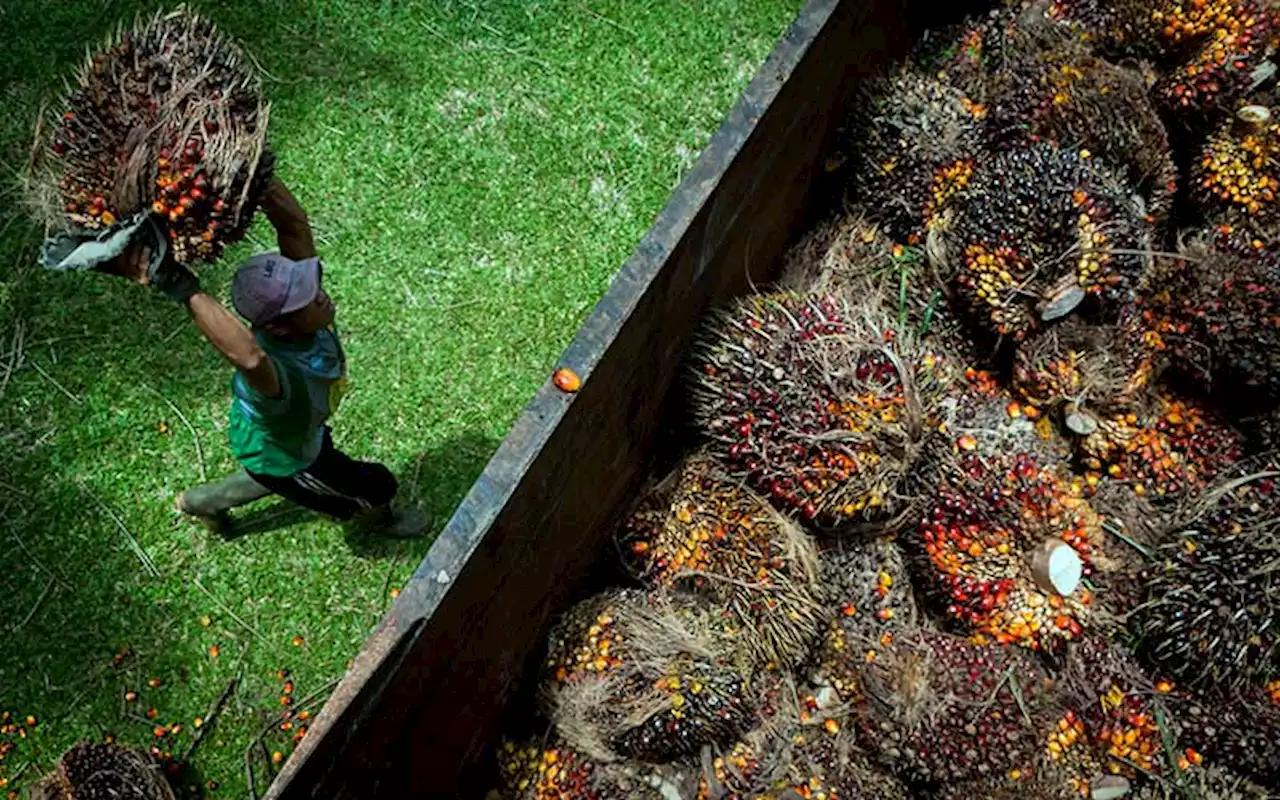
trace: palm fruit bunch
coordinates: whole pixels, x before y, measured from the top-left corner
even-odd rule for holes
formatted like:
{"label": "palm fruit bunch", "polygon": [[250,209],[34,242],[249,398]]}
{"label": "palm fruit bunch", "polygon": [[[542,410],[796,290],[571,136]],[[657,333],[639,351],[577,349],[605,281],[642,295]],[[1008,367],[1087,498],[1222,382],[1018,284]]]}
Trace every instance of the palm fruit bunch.
{"label": "palm fruit bunch", "polygon": [[845,800],[849,798],[871,797],[906,800],[908,792],[898,780],[874,767],[856,743],[854,732],[824,710],[815,695],[783,675],[775,674],[762,688],[761,725],[749,732],[743,739],[705,763],[697,794],[698,800],[785,800],[798,797],[814,800]]}
{"label": "palm fruit bunch", "polygon": [[782,509],[792,511],[818,528],[838,532],[856,522],[893,519],[916,501],[905,493],[908,469],[930,431],[928,420],[950,372],[951,360],[920,342],[913,332],[900,330],[886,300],[875,296],[852,299],[844,293],[800,294],[781,293],[746,297],[715,313],[705,326],[690,359],[693,423],[710,453],[732,480],[745,482]]}
{"label": "palm fruit bunch", "polygon": [[851,649],[846,657],[855,661],[858,680],[853,712],[862,745],[872,750],[884,766],[905,780],[929,784],[983,779],[1032,768],[1042,745],[1040,734],[1059,716],[1050,679],[1029,650],[979,645],[963,638],[922,630],[909,630],[896,633],[887,646],[872,641],[866,649]]}
{"label": "palm fruit bunch", "polygon": [[[955,467],[942,469],[938,495],[919,525],[914,544],[926,566],[928,586],[948,616],[975,633],[1001,644],[1017,644],[1034,649],[1050,648],[1079,637],[1096,614],[1094,593],[1084,583],[1097,571],[1114,569],[1114,563],[1103,549],[1102,518],[1091,508],[1079,485],[1055,466],[1025,452],[980,456],[957,447]],[[1036,558],[1048,558],[1076,573],[1060,580],[1036,565]]]}
{"label": "palm fruit bunch", "polygon": [[1093,324],[1078,318],[1068,318],[1033,335],[1015,352],[1011,380],[1012,390],[1025,404],[1047,412],[1072,435],[1086,436],[1096,431],[1099,419],[1119,414],[1140,413],[1147,408],[1151,387],[1163,369],[1162,347],[1149,331],[1135,308],[1123,310],[1117,324]]}
{"label": "palm fruit bunch", "polygon": [[507,740],[500,749],[498,757],[502,800],[560,800],[565,797],[586,800],[659,800],[661,795],[646,784],[629,781],[624,765],[598,763],[560,742],[518,744]]}
{"label": "palm fruit bunch", "polygon": [[1110,55],[1150,58],[1165,69],[1154,90],[1161,103],[1176,111],[1200,112],[1239,94],[1253,82],[1255,69],[1265,60],[1270,50],[1274,18],[1265,0],[1160,0],[1154,4],[1135,0],[1053,0],[1048,13],[1083,28],[1086,36]]}
{"label": "palm fruit bunch", "polygon": [[1151,397],[1147,410],[1122,412],[1097,419],[1096,431],[1076,438],[1077,455],[1089,481],[1093,483],[1104,476],[1128,485],[1135,494],[1155,500],[1173,499],[1204,488],[1244,455],[1241,433],[1220,418],[1218,414],[1194,398],[1174,395],[1160,387]]}
{"label": "palm fruit bunch", "polygon": [[689,589],[705,595],[717,609],[723,609],[723,627],[732,631],[743,663],[756,667],[770,662],[789,665],[800,662],[807,654],[820,627],[820,608],[817,596],[818,557],[807,535],[748,488],[726,479],[707,458],[691,457],[648,494],[622,524],[618,536],[620,548],[629,558],[633,572],[650,586],[662,589]]}
{"label": "palm fruit bunch", "polygon": [[859,106],[859,118],[869,121],[853,130],[857,146],[853,188],[859,202],[879,216],[895,239],[912,241],[922,236],[951,195],[963,188],[972,177],[975,161],[983,151],[982,122],[987,113],[985,105],[971,98],[945,78],[907,65],[888,77],[873,82]]}
{"label": "palm fruit bunch", "polygon": [[1102,321],[1115,318],[1132,297],[1147,269],[1152,226],[1132,199],[1133,191],[1084,151],[1069,151],[1045,142],[1003,151],[979,163],[968,183],[949,200],[947,212],[952,218],[935,229],[940,236],[930,242],[929,255],[937,270],[954,282],[961,306],[977,329],[1018,341],[1046,323],[1065,316],[1083,305]]}
{"label": "palm fruit bunch", "polygon": [[118,798],[135,798],[139,800],[174,800],[174,795],[158,763],[142,752],[115,744],[97,743],[79,743],[63,754],[55,770],[33,787],[30,796],[33,800],[114,800]]}
{"label": "palm fruit bunch", "polygon": [[1158,289],[1145,298],[1145,312],[1168,357],[1187,377],[1207,383],[1206,388],[1240,406],[1242,400],[1261,399],[1269,406],[1280,394],[1280,254],[1266,250],[1235,252],[1199,241],[1183,250],[1183,257],[1161,261]]}
{"label": "palm fruit bunch", "polygon": [[1213,688],[1217,690],[1252,685],[1259,688],[1280,677],[1280,581],[1272,574],[1280,552],[1280,537],[1276,533],[1280,510],[1280,491],[1271,472],[1265,471],[1215,486],[1192,506],[1192,511],[1175,525],[1141,577],[1147,591],[1146,602],[1131,615],[1131,625],[1140,642],[1139,654],[1161,674],[1198,689]]}
{"label": "palm fruit bunch", "polygon": [[1176,702],[1175,709],[1181,724],[1181,745],[1188,745],[1180,754],[1179,764],[1185,766],[1184,757],[1190,765],[1220,766],[1267,787],[1280,786],[1280,705],[1264,690],[1248,688],[1233,692],[1211,692],[1202,696],[1191,695],[1180,688],[1174,688]]}
{"label": "palm fruit bunch", "polygon": [[[939,430],[944,434],[930,443],[950,454],[955,447],[966,453],[991,454],[1014,452],[1032,453],[1047,463],[1065,460],[1070,454],[1066,441],[1061,437],[1051,418],[1034,402],[1015,396],[1003,386],[998,375],[989,370],[969,366],[962,371],[962,380],[955,381],[940,403]],[[920,472],[936,484],[937,476],[928,476],[928,468]]]}
{"label": "palm fruit bunch", "polygon": [[1193,797],[1199,800],[1268,800],[1275,797],[1272,793],[1243,777],[1218,767],[1193,767],[1184,772],[1177,781],[1166,783],[1149,783],[1133,796],[1136,800],[1181,800],[1187,797]]}
{"label": "palm fruit bunch", "polygon": [[1137,188],[1146,205],[1146,210],[1153,218],[1161,218],[1168,212],[1176,186],[1177,174],[1167,131],[1150,99],[1142,75],[1094,56],[1062,27],[1042,21],[1026,21],[1010,29],[1006,57],[992,75],[987,129],[993,141],[1006,145],[1046,140],[1070,151],[1088,150],[1097,160],[1118,170],[1128,184]]}
{"label": "palm fruit bunch", "polygon": [[1260,242],[1273,239],[1280,219],[1280,205],[1275,201],[1280,190],[1280,168],[1277,161],[1280,150],[1280,109],[1263,105],[1241,104],[1234,115],[1224,120],[1209,134],[1192,166],[1190,186],[1192,200],[1210,221],[1252,232]]}
{"label": "palm fruit bunch", "polygon": [[744,728],[752,712],[744,696],[745,679],[729,661],[731,647],[713,614],[694,599],[679,595],[648,594],[624,590],[599,595],[570,609],[552,633],[543,672],[542,700],[546,713],[568,745],[595,761],[607,762],[628,759],[659,763],[697,754],[705,744],[732,741]]}
{"label": "palm fruit bunch", "polygon": [[184,8],[139,20],[131,29],[122,29],[89,57],[72,78],[70,92],[54,106],[54,113],[38,134],[36,163],[30,183],[37,208],[49,229],[102,229],[148,209],[166,223],[174,257],[182,263],[216,260],[225,246],[245,235],[257,202],[271,177],[273,160],[265,145],[269,112],[259,79],[238,46],[204,18]]}

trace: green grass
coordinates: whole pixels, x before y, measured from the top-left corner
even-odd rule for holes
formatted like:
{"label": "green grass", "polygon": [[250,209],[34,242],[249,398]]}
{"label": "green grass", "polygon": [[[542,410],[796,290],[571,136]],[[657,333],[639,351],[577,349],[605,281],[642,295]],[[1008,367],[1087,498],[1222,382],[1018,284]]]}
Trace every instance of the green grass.
{"label": "green grass", "polygon": [[[337,442],[355,455],[386,461],[401,478],[403,496],[436,514],[437,532],[794,13],[800,0],[530,0],[526,2],[262,0],[204,5],[220,26],[244,40],[271,76],[272,136],[282,175],[312,214],[350,361],[354,388],[336,421]],[[21,215],[11,179],[22,166],[37,107],[106,27],[154,3],[8,0],[0,8],[0,170],[0,551],[4,596],[0,620],[0,709],[40,720],[4,759],[0,771],[12,790],[28,784],[76,740],[112,734],[128,743],[150,745],[156,722],[186,726],[166,747],[179,754],[191,739],[192,725],[235,675],[241,686],[194,758],[201,779],[221,783],[214,796],[244,796],[243,753],[265,716],[280,712],[278,669],[289,668],[301,697],[337,678],[431,542],[350,541],[340,527],[306,518],[224,542],[171,512],[173,496],[201,478],[193,431],[211,479],[234,468],[224,438],[230,372],[174,306],[113,278],[48,274],[31,268],[39,234]],[[273,242],[261,222],[247,243],[201,274],[207,288],[222,297],[236,260]],[[144,567],[130,539],[153,561],[158,577]],[[288,752],[281,736],[268,746]]]}

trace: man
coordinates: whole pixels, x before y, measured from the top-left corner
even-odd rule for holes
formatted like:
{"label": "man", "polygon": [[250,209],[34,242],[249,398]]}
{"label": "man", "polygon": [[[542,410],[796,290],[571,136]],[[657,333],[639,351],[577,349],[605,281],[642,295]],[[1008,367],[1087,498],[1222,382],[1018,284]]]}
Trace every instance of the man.
{"label": "man", "polygon": [[[265,192],[261,207],[277,233],[279,252],[256,255],[237,270],[231,287],[232,303],[252,327],[247,327],[217,300],[202,291],[193,273],[172,261],[161,268],[155,284],[166,296],[186,306],[204,337],[235,367],[229,434],[231,449],[245,470],[218,482],[190,489],[178,497],[177,507],[217,530],[227,530],[232,525],[228,510],[273,493],[364,530],[403,537],[420,535],[426,527],[425,515],[415,510],[392,510],[391,503],[398,489],[396,478],[383,464],[354,460],[334,447],[328,421],[339,405],[346,388],[346,361],[334,323],[335,305],[323,288],[323,263],[317,256],[308,218],[287,188],[274,177]],[[123,255],[122,271],[139,283],[147,283],[148,249],[135,247]]]}

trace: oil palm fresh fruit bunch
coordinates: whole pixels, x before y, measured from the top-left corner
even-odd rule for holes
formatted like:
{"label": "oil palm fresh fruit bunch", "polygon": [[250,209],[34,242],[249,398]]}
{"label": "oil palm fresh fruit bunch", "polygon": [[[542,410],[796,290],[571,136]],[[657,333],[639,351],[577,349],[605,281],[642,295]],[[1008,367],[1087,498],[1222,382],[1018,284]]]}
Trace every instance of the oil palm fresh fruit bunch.
{"label": "oil palm fresh fruit bunch", "polygon": [[1161,259],[1157,289],[1144,299],[1146,316],[1168,358],[1182,373],[1237,407],[1248,408],[1252,399],[1255,406],[1270,407],[1280,395],[1280,254],[1269,250],[1234,251],[1200,240],[1184,248],[1179,259]]}
{"label": "oil palm fresh fruit bunch", "polygon": [[907,65],[870,85],[859,108],[859,117],[867,122],[853,127],[856,163],[853,172],[854,195],[861,204],[874,212],[893,238],[909,242],[921,237],[946,199],[967,184],[973,173],[975,160],[983,152],[982,123],[988,109],[965,94],[951,82]]}
{"label": "oil palm fresh fruit bunch", "polygon": [[1049,9],[1050,15],[1081,27],[1087,37],[1109,55],[1153,59],[1164,71],[1153,90],[1161,103],[1174,111],[1193,113],[1205,111],[1240,94],[1254,82],[1254,70],[1265,60],[1270,49],[1274,22],[1270,5],[1262,0],[1160,0],[1154,4],[1135,0],[1054,0]]}
{"label": "oil palm fresh fruit bunch", "polygon": [[935,222],[926,251],[936,269],[954,283],[962,311],[977,329],[1019,342],[1038,328],[1072,313],[1087,312],[1088,318],[1103,322],[1114,320],[1132,299],[1148,268],[1152,226],[1132,199],[1134,193],[1111,170],[1080,152],[1064,150],[1046,142],[1001,152],[979,162],[964,188],[954,193]]}
{"label": "oil palm fresh fruit bunch", "polygon": [[40,126],[30,187],[36,209],[49,229],[105,229],[137,213],[150,211],[166,223],[173,256],[181,263],[216,260],[226,245],[242,237],[251,222],[256,204],[271,176],[273,160],[265,144],[269,111],[258,77],[239,47],[202,17],[182,7],[156,15],[116,34],[89,56],[71,79],[68,94],[53,105],[54,114]]}
{"label": "oil palm fresh fruit bunch", "polygon": [[1011,381],[1014,394],[1030,406],[1047,412],[1070,436],[1084,436],[1096,431],[1099,418],[1142,412],[1149,404],[1152,385],[1162,372],[1165,357],[1160,340],[1152,337],[1136,307],[1123,310],[1116,324],[1094,324],[1080,318],[1067,318],[1032,335],[1015,353]]}
{"label": "oil palm fresh fruit bunch", "polygon": [[873,765],[865,751],[856,744],[853,730],[825,712],[812,692],[779,673],[762,689],[761,724],[732,747],[714,757],[703,773],[698,800],[784,800],[798,796],[819,800],[865,797],[905,800],[909,795],[902,783]]}
{"label": "oil palm fresh fruit bunch", "polygon": [[988,135],[999,147],[1046,141],[1073,152],[1087,151],[1099,163],[1112,167],[1145,200],[1145,211],[1155,219],[1164,219],[1171,205],[1177,177],[1168,134],[1150,98],[1141,74],[1096,57],[1062,27],[1042,21],[1038,24],[1022,23],[1011,30],[1006,57],[990,77]]}
{"label": "oil palm fresh fruit bunch", "polygon": [[1224,482],[1193,502],[1185,517],[1173,524],[1142,577],[1147,590],[1146,600],[1131,616],[1131,626],[1140,643],[1139,653],[1156,672],[1193,688],[1221,690],[1252,685],[1259,688],[1280,677],[1280,582],[1274,570],[1280,552],[1280,492],[1273,471],[1268,470]]}
{"label": "oil palm fresh fruit bunch", "polygon": [[1032,453],[1047,463],[1066,461],[1071,453],[1068,444],[1047,412],[1034,402],[1018,397],[1004,387],[999,376],[991,371],[970,366],[963,370],[961,379],[953,382],[940,404],[939,429],[944,435],[930,442],[931,446],[941,448],[943,453],[949,454],[955,449],[982,454],[1018,452]]}
{"label": "oil palm fresh fruit bunch", "polygon": [[1079,462],[1091,480],[1109,479],[1127,484],[1137,495],[1156,501],[1175,499],[1205,488],[1220,474],[1238,461],[1244,453],[1241,433],[1195,398],[1177,396],[1158,386],[1145,412],[1132,411],[1096,418],[1096,429],[1075,439]]}
{"label": "oil palm fresh fruit bunch", "polygon": [[655,487],[625,521],[619,532],[619,543],[637,577],[657,589],[689,588],[705,596],[723,613],[723,625],[734,631],[741,662],[752,668],[771,662],[789,666],[804,660],[821,626],[817,553],[807,534],[748,488],[725,478],[711,460],[697,456],[686,459],[673,474]]}
{"label": "oil palm fresh fruit bunch", "polygon": [[62,755],[55,770],[40,781],[32,789],[29,796],[34,800],[105,800],[122,797],[135,798],[139,800],[173,800],[174,794],[158,763],[143,752],[115,744],[93,743],[79,743]]}
{"label": "oil palm fresh fruit bunch", "polygon": [[583,800],[663,800],[662,786],[667,785],[678,786],[682,777],[677,771],[668,777],[650,765],[628,762],[601,762],[592,759],[553,736],[549,741],[504,741],[498,751],[501,793],[502,800],[561,800],[565,798],[579,798]]}
{"label": "oil palm fresh fruit bunch", "polygon": [[938,453],[937,492],[907,545],[917,561],[922,583],[947,617],[985,641],[1051,650],[1082,635],[1098,614],[1094,592],[1086,584],[1095,574],[1119,567],[1105,551],[1101,517],[1089,504],[1081,485],[1057,463],[1028,452],[984,452],[975,446],[970,436],[963,434],[956,438],[951,453]]}
{"label": "oil palm fresh fruit bunch", "polygon": [[1059,715],[1049,678],[1029,650],[978,645],[964,638],[917,629],[896,633],[888,645],[872,642],[861,648],[852,648],[846,656],[857,663],[858,685],[854,714],[863,745],[874,752],[881,764],[905,780],[931,784],[968,781],[1032,767],[1043,744],[1042,733]]}
{"label": "oil palm fresh fruit bunch", "polygon": [[838,541],[820,553],[822,595],[827,616],[838,626],[855,636],[872,636],[907,625],[914,626],[921,624],[905,556],[894,536],[858,540]]}
{"label": "oil palm fresh fruit bunch", "polygon": [[1267,800],[1276,796],[1266,789],[1231,771],[1217,767],[1193,767],[1184,772],[1177,780],[1165,783],[1149,783],[1133,796],[1137,800],[1180,800],[1187,797],[1194,797],[1200,800]]}
{"label": "oil palm fresh fruit bunch", "polygon": [[925,438],[930,435],[929,417],[949,373],[952,360],[919,341],[913,332],[901,330],[884,297],[867,296],[854,300],[844,293],[806,295],[779,293],[746,297],[713,314],[703,328],[689,363],[693,424],[708,450],[732,480],[745,482],[782,509],[791,511],[817,528],[838,533],[859,522],[898,519],[917,499],[906,494],[906,475]]}
{"label": "oil palm fresh fruit bunch", "polygon": [[733,645],[721,628],[718,616],[692,597],[621,590],[603,594],[583,602],[566,613],[551,634],[543,674],[541,699],[545,712],[567,744],[593,760],[607,762],[628,759],[659,763],[697,754],[705,744],[730,742],[746,727],[752,713],[744,692],[745,679],[730,662]]}
{"label": "oil palm fresh fruit bunch", "polygon": [[1271,242],[1280,226],[1280,204],[1276,201],[1280,190],[1280,168],[1277,161],[1280,148],[1280,108],[1241,102],[1233,114],[1223,120],[1209,134],[1192,166],[1190,178],[1191,198],[1207,219],[1216,224],[1231,226],[1263,242]]}

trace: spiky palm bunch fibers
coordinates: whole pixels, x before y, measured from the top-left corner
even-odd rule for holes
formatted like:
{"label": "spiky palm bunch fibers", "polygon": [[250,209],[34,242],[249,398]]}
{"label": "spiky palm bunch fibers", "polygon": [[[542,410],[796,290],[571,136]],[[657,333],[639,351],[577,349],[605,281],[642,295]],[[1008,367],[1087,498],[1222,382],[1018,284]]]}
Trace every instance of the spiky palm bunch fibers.
{"label": "spiky palm bunch fibers", "polygon": [[1162,369],[1161,349],[1146,329],[1136,309],[1124,309],[1117,324],[1101,325],[1070,317],[1033,335],[1015,353],[1011,387],[1022,401],[1049,412],[1069,433],[1085,436],[1096,428],[1098,418],[1142,411],[1146,406],[1151,385]]}
{"label": "spiky palm bunch fibers", "polygon": [[173,800],[174,795],[158,764],[142,752],[114,744],[80,743],[64,753],[54,771],[33,788],[30,795],[33,800],[114,800],[118,798],[133,798],[137,800]]}
{"label": "spiky palm bunch fibers", "polygon": [[619,532],[619,542],[637,576],[655,588],[691,588],[708,597],[722,611],[725,627],[734,631],[742,662],[755,668],[769,662],[791,665],[803,660],[818,632],[820,623],[817,553],[807,535],[746,487],[727,479],[707,458],[691,457],[649,494],[625,521]]}
{"label": "spiky palm bunch fibers", "polygon": [[1190,796],[1202,800],[1267,800],[1275,795],[1241,776],[1217,767],[1197,767],[1186,771],[1177,781],[1165,783],[1152,783],[1145,786],[1134,796],[1136,800],[1178,800]]}
{"label": "spiky palm bunch fibers", "polygon": [[874,767],[863,749],[856,744],[854,732],[821,707],[821,702],[808,688],[778,674],[767,684],[760,713],[761,724],[731,748],[715,756],[701,778],[697,800],[783,800],[798,797],[814,800],[847,800],[868,797],[906,800],[908,792],[898,780]]}
{"label": "spiky palm bunch fibers", "polygon": [[1175,110],[1193,113],[1211,108],[1214,104],[1237,95],[1251,84],[1253,70],[1266,58],[1274,19],[1269,6],[1260,0],[1161,0],[1153,4],[1132,0],[1055,0],[1050,6],[1050,15],[1081,25],[1089,37],[1111,54],[1155,59],[1167,69],[1153,90],[1162,103]]}
{"label": "spiky palm bunch fibers", "polygon": [[714,314],[703,329],[690,362],[693,422],[711,454],[733,480],[744,481],[777,505],[822,528],[838,530],[852,522],[891,518],[915,502],[906,492],[905,477],[929,430],[928,420],[952,362],[919,341],[910,331],[900,331],[883,297],[854,298],[842,293],[806,295],[782,293],[749,296]]}
{"label": "spiky palm bunch fibers", "polygon": [[557,731],[570,746],[597,761],[614,761],[629,758],[658,763],[696,754],[704,744],[731,741],[744,727],[751,714],[744,695],[745,679],[728,660],[733,646],[719,626],[719,617],[692,597],[618,590],[594,597],[569,610],[552,633],[543,672],[542,704]]}
{"label": "spiky palm bunch fibers", "polygon": [[1139,654],[1162,674],[1194,687],[1219,690],[1250,684],[1260,687],[1280,676],[1280,576],[1275,569],[1280,560],[1280,492],[1275,473],[1268,471],[1232,481],[1209,491],[1192,518],[1174,528],[1143,575],[1148,599],[1131,617],[1132,628],[1140,640]]}
{"label": "spiky palm bunch fibers", "polygon": [[1180,258],[1163,260],[1159,267],[1158,289],[1145,299],[1148,323],[1173,363],[1192,379],[1201,380],[1209,391],[1247,408],[1240,400],[1260,396],[1269,401],[1280,397],[1280,254],[1266,250],[1231,250],[1201,241],[1185,247]]}
{"label": "spiky palm bunch fibers", "polygon": [[1011,770],[1031,768],[1042,745],[1042,735],[1059,715],[1047,675],[1027,649],[982,646],[959,637],[920,630],[896,632],[887,646],[874,641],[846,651],[845,656],[856,663],[849,668],[857,674],[854,717],[864,746],[874,751],[881,764],[905,779],[924,783],[955,782],[1008,774]]}
{"label": "spiky palm bunch fibers", "polygon": [[1087,152],[1066,151],[1047,142],[1005,151],[979,162],[966,186],[951,197],[943,213],[948,221],[937,226],[927,251],[936,268],[954,282],[973,324],[992,333],[1019,341],[1043,324],[1073,312],[1090,298],[1100,321],[1112,320],[1132,297],[1147,268],[1152,227],[1131,199],[1133,193],[1109,169],[1090,158]]}
{"label": "spiky palm bunch fibers", "polygon": [[210,21],[180,7],[177,11],[161,13],[115,35],[103,48],[89,55],[73,79],[71,89],[38,135],[39,158],[30,182],[38,212],[50,228],[104,228],[138,212],[150,210],[166,223],[174,255],[180,262],[211,261],[247,230],[257,198],[271,174],[271,159],[265,144],[269,111],[258,78],[237,45],[217,31]]}
{"label": "spiky palm bunch fibers", "polygon": [[977,156],[983,151],[981,122],[988,110],[948,81],[905,64],[889,77],[874,82],[866,91],[862,125],[854,127],[854,137],[857,142],[854,190],[859,202],[879,216],[894,237],[905,240],[922,234],[946,199],[969,182]]}

